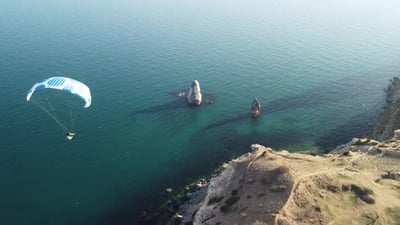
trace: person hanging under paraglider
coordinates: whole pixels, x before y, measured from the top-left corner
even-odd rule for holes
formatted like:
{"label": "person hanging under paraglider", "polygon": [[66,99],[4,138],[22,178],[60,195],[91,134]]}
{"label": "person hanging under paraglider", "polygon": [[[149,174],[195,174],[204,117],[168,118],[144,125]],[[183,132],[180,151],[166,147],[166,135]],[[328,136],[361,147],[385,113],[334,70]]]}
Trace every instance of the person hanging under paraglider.
{"label": "person hanging under paraglider", "polygon": [[[75,95],[81,98],[84,102],[84,109],[90,107],[91,103],[91,95],[89,87],[82,82],[66,77],[51,77],[34,84],[27,94],[26,98],[27,102],[31,100],[36,105],[52,118],[60,127],[65,132],[65,139],[70,140],[74,139],[75,133],[71,131],[74,130],[75,120],[78,113],[81,107],[77,108],[72,107],[72,102],[63,101],[70,98],[68,94],[65,98],[60,98],[64,95],[57,96],[58,91],[63,91],[60,93],[65,93]],[[44,92],[43,89],[56,90],[56,92]],[[42,95],[38,94],[31,98],[36,91],[42,92]],[[55,97],[52,100],[51,97]],[[55,102],[56,106],[53,105]]]}
{"label": "person hanging under paraglider", "polygon": [[72,140],[75,135],[76,134],[70,131],[68,132],[67,132],[65,137],[66,137],[67,140]]}

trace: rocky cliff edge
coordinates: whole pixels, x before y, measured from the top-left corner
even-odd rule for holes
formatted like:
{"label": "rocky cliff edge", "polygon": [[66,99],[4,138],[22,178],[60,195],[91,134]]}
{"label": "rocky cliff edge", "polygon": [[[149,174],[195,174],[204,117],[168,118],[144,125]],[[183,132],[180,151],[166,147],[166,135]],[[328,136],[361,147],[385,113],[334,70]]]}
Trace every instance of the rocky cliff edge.
{"label": "rocky cliff edge", "polygon": [[335,150],[335,154],[315,155],[277,151],[256,144],[251,146],[252,151],[226,164],[222,173],[211,180],[205,198],[196,204],[189,201],[184,210],[183,215],[177,224],[196,224],[224,225],[245,224],[261,225],[330,224],[400,224],[400,141],[393,139],[383,142],[367,139],[355,139],[350,143],[340,146]]}

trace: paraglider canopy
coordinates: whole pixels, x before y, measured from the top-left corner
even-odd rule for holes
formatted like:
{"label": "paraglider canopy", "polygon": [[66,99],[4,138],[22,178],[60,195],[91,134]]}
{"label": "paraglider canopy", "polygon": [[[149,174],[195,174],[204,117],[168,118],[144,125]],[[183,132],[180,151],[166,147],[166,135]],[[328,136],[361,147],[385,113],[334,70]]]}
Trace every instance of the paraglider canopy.
{"label": "paraglider canopy", "polygon": [[26,100],[29,101],[35,91],[38,90],[47,88],[60,90],[72,93],[73,94],[77,95],[85,101],[85,103],[84,108],[88,108],[91,104],[91,96],[90,89],[84,84],[76,80],[70,78],[64,77],[51,77],[49,78],[44,80],[33,85],[33,86],[28,92],[27,97],[26,95]]}
{"label": "paraglider canopy", "polygon": [[[84,84],[79,81],[66,77],[51,77],[34,84],[27,94],[26,99],[36,105],[56,122],[66,133],[66,140],[72,140],[75,135],[74,130],[77,117],[83,111],[80,100],[84,100],[84,109],[90,107],[91,103],[91,96],[90,89]],[[37,90],[39,92],[32,96]],[[79,97],[81,99],[75,98],[75,96]]]}

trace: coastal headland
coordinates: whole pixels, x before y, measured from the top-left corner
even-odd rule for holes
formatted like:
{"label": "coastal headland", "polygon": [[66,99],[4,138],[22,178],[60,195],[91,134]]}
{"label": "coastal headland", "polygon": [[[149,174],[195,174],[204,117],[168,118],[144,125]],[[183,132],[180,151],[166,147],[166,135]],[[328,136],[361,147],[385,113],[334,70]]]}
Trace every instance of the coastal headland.
{"label": "coastal headland", "polygon": [[257,144],[251,146],[252,151],[231,161],[220,175],[212,179],[208,187],[207,193],[203,200],[198,202],[191,202],[182,212],[182,220],[179,224],[255,224],[259,225],[276,224],[282,225],[297,224],[400,224],[400,141],[395,139],[384,142],[380,142],[370,139],[355,139],[350,143],[339,147],[334,153],[321,155],[314,155],[273,150]]}
{"label": "coastal headland", "polygon": [[187,188],[181,196],[178,204],[165,210],[170,216],[152,220],[152,224],[215,225],[250,224],[254,225],[341,224],[358,224],[362,225],[373,224],[400,224],[400,139],[393,137],[395,130],[400,128],[400,78],[393,78],[386,89],[386,104],[371,134],[367,137],[354,138],[348,143],[343,144],[328,153],[320,154],[313,151],[300,153],[291,153],[285,150],[277,151],[258,144],[251,145],[248,153],[238,157],[223,165],[220,173],[209,180],[202,182],[200,186]]}

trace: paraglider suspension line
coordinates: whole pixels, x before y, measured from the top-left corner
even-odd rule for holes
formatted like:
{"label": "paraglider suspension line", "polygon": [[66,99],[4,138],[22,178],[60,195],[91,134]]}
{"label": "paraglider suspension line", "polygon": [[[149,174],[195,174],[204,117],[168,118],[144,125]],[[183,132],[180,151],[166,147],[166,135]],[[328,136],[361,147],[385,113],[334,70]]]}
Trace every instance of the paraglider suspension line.
{"label": "paraglider suspension line", "polygon": [[52,106],[48,101],[46,98],[46,101],[48,105],[52,112],[51,112],[44,107],[40,104],[35,102],[36,101],[31,101],[45,112],[58,124],[61,129],[63,129],[64,132],[66,132],[69,130],[64,126],[63,126],[59,120],[58,120],[54,114],[54,110]]}
{"label": "paraglider suspension line", "polygon": [[70,114],[71,126],[70,126],[72,131],[73,129],[74,131],[75,125],[75,120],[77,119],[77,115],[74,115],[73,110],[72,111],[71,107],[68,106],[68,109]]}

